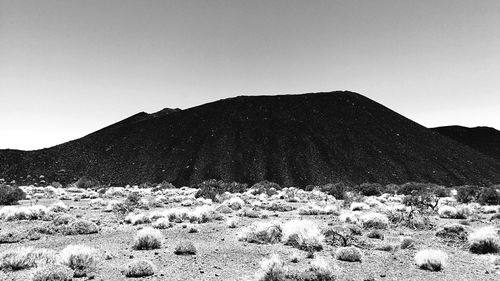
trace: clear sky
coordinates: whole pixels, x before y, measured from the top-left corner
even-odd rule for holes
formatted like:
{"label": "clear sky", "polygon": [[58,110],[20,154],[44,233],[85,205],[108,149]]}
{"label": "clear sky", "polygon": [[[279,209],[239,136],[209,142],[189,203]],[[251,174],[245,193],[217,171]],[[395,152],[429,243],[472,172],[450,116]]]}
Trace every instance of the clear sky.
{"label": "clear sky", "polygon": [[268,0],[264,1],[216,0],[197,1],[107,0],[0,0],[0,148],[33,149],[47,147],[80,137],[141,111],[154,112],[166,107],[186,108],[223,98],[240,95],[298,93],[340,90],[355,91],[383,104],[426,127],[456,124],[468,126],[486,125],[500,129],[500,0],[411,0],[320,1]]}

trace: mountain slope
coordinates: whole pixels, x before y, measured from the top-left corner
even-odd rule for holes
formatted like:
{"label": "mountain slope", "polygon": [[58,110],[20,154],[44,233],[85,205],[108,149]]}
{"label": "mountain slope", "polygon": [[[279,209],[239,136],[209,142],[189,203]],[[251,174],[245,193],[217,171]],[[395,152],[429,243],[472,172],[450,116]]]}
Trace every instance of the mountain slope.
{"label": "mountain slope", "polygon": [[447,126],[441,127],[431,129],[441,134],[453,139],[474,149],[486,155],[496,159],[496,160],[500,161],[500,131],[490,127],[478,127],[470,128],[459,126]]}
{"label": "mountain slope", "polygon": [[227,99],[172,113],[107,127],[80,139],[40,151],[0,151],[0,177],[19,180],[27,175],[36,176],[43,174],[50,180],[68,181],[74,178],[85,175],[99,178],[102,182],[117,184],[169,181],[177,185],[193,184],[211,178],[251,183],[265,179],[288,185],[320,184],[341,181],[356,183],[366,182],[401,183],[409,181],[432,182],[449,185],[470,183],[485,184],[500,181],[500,163],[416,123],[361,95],[350,92],[332,92],[298,95],[264,96],[244,96]]}

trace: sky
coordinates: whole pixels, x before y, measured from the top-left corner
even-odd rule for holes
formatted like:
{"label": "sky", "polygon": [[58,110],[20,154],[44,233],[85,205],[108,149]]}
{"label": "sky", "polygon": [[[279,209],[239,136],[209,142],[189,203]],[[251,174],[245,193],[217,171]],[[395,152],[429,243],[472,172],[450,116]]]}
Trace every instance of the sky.
{"label": "sky", "polygon": [[152,113],[166,107],[182,109],[233,96],[279,94],[343,90],[358,92],[427,127],[451,125],[500,127],[500,1],[496,0],[410,0],[297,1],[293,0],[212,0],[208,1],[176,0],[0,0],[0,148],[32,150],[52,146],[83,136],[141,111]]}

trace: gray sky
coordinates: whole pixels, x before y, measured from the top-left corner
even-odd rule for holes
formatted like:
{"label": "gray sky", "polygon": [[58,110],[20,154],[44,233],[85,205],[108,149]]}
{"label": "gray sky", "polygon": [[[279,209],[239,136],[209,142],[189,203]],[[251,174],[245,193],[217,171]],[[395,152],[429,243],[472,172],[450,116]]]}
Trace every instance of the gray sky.
{"label": "gray sky", "polygon": [[468,126],[486,125],[500,128],[500,0],[483,0],[355,1],[312,1],[274,0],[262,1],[214,0],[207,1],[99,0],[0,0],[0,148],[35,149],[51,146],[82,136],[141,111],[154,112],[166,107],[186,108],[223,98],[245,94],[275,94],[341,90],[355,91],[383,104],[425,126],[433,126],[457,124]]}

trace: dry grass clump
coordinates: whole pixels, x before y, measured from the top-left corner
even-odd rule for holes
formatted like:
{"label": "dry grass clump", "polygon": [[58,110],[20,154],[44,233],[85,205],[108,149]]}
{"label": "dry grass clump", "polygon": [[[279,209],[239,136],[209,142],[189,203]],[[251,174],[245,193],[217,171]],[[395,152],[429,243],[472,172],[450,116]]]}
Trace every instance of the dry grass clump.
{"label": "dry grass clump", "polygon": [[0,256],[0,270],[10,271],[14,271],[26,269],[55,263],[56,259],[56,252],[52,250],[48,249],[27,247],[23,247],[12,250],[4,251]]}
{"label": "dry grass clump", "polygon": [[330,205],[323,207],[319,206],[315,204],[309,204],[309,205],[299,208],[298,213],[299,211],[299,215],[321,215],[338,214],[338,209],[339,208],[334,205]]}
{"label": "dry grass clump", "polygon": [[72,270],[65,266],[61,265],[48,265],[50,266],[45,266],[40,268],[35,271],[31,280],[32,281],[68,281],[72,280],[74,273]]}
{"label": "dry grass clump", "polygon": [[72,221],[66,226],[61,228],[61,232],[65,235],[76,235],[91,234],[98,233],[99,229],[97,225],[93,222],[82,219],[77,219],[73,221]]}
{"label": "dry grass clump", "polygon": [[394,252],[398,249],[398,245],[390,244],[383,244],[376,246],[374,249],[376,250],[390,252]]}
{"label": "dry grass clump", "polygon": [[453,240],[458,241],[463,241],[467,240],[467,232],[464,226],[460,224],[454,224],[450,225],[446,225],[441,229],[436,232],[436,236],[445,239]]}
{"label": "dry grass clump", "polygon": [[197,251],[196,248],[192,242],[181,242],[175,247],[174,254],[179,255],[195,255]]}
{"label": "dry grass clump", "polygon": [[76,219],[72,216],[68,214],[61,214],[54,218],[54,219],[52,222],[53,225],[58,226],[62,225],[66,225],[75,220]]}
{"label": "dry grass clump", "polygon": [[250,208],[243,208],[236,214],[239,216],[251,218],[257,218],[261,217],[262,213],[258,211]]}
{"label": "dry grass clump", "polygon": [[236,218],[229,218],[226,223],[229,228],[236,228],[238,226],[239,222],[240,221]]}
{"label": "dry grass clump", "polygon": [[225,205],[221,205],[216,208],[216,210],[217,212],[225,214],[232,213],[233,211],[234,210],[229,207],[230,206]]}
{"label": "dry grass clump", "polygon": [[368,204],[361,202],[353,202],[350,206],[350,210],[353,211],[361,211],[370,209],[370,206]]}
{"label": "dry grass clump", "polygon": [[266,244],[269,243],[277,243],[281,241],[283,234],[283,230],[280,222],[273,221],[275,222],[255,222],[251,225],[243,229],[238,235],[238,240],[243,241],[250,243]]}
{"label": "dry grass clump", "polygon": [[23,233],[17,230],[6,230],[0,232],[0,244],[9,243],[17,243],[26,238],[26,235]]}
{"label": "dry grass clump", "polygon": [[64,203],[59,201],[59,202],[54,203],[49,207],[49,211],[57,213],[60,212],[67,212],[69,209],[69,207],[65,204]]}
{"label": "dry grass clump", "polygon": [[384,233],[379,230],[376,229],[369,232],[367,235],[368,238],[377,239],[383,240],[384,238]]}
{"label": "dry grass clump", "polygon": [[359,221],[359,217],[358,219],[359,214],[356,212],[345,212],[341,214],[340,213],[339,220],[344,223],[348,223],[357,224]]}
{"label": "dry grass clump", "polygon": [[74,271],[74,277],[81,277],[86,276],[96,270],[97,264],[97,252],[95,249],[82,245],[67,245],[60,253],[59,258],[59,262],[63,265],[68,267]]}
{"label": "dry grass clump", "polygon": [[470,246],[469,250],[473,253],[480,254],[496,253],[500,252],[500,238],[495,228],[491,227],[484,227],[479,229],[478,229],[471,233],[468,238]]}
{"label": "dry grass clump", "polygon": [[401,240],[400,248],[403,249],[410,249],[415,247],[415,242],[413,238],[409,237],[403,237]]}
{"label": "dry grass clump", "polygon": [[173,223],[167,218],[158,218],[152,225],[152,227],[158,229],[165,229],[173,227]]}
{"label": "dry grass clump", "polygon": [[150,217],[150,216],[145,213],[129,213],[125,218],[125,222],[130,223],[133,225],[144,224],[149,223],[151,222]]}
{"label": "dry grass clump", "polygon": [[89,206],[95,209],[101,208],[102,207],[106,207],[107,203],[106,202],[103,198],[97,198],[95,199],[91,199],[89,202]]}
{"label": "dry grass clump", "polygon": [[438,214],[440,218],[454,218],[457,216],[458,212],[456,208],[451,206],[443,205],[445,206],[441,206],[438,211]]}
{"label": "dry grass clump", "polygon": [[448,259],[448,255],[443,251],[430,249],[426,249],[418,252],[415,256],[415,261],[419,268],[428,270],[433,271],[439,271],[443,269],[446,265]]}
{"label": "dry grass clump", "polygon": [[362,215],[360,218],[361,223],[363,227],[368,228],[386,229],[388,227],[389,221],[387,216],[383,214],[377,213],[369,213]]}
{"label": "dry grass clump", "polygon": [[53,218],[53,213],[47,207],[40,205],[31,206],[15,207],[11,206],[3,207],[0,211],[0,219],[3,219],[7,221],[24,220],[49,220]]}
{"label": "dry grass clump", "polygon": [[161,247],[163,239],[163,235],[159,230],[151,228],[152,227],[147,227],[138,231],[134,238],[133,247],[133,249],[138,250],[142,250],[157,249]]}
{"label": "dry grass clump", "polygon": [[347,247],[342,247],[337,249],[335,254],[335,258],[342,261],[355,262],[361,262],[362,260],[362,253],[358,248],[351,246]]}
{"label": "dry grass clump", "polygon": [[153,275],[156,270],[156,268],[152,262],[145,260],[137,260],[132,262],[127,265],[127,267],[121,272],[127,277],[144,277]]}
{"label": "dry grass clump", "polygon": [[222,203],[228,206],[232,209],[234,210],[238,210],[244,207],[245,203],[242,198],[236,197],[234,197],[227,200]]}
{"label": "dry grass clump", "polygon": [[266,259],[261,262],[261,271],[256,274],[255,280],[260,281],[311,281],[331,281],[335,280],[339,270],[337,267],[332,267],[323,259],[319,258],[315,258],[308,268],[303,271],[295,270],[285,266],[283,261],[279,257],[278,255],[273,255],[268,259]]}
{"label": "dry grass clump", "polygon": [[187,217],[190,222],[193,223],[205,223],[213,220],[216,216],[215,208],[211,206],[207,205],[203,205],[196,208],[192,211],[188,213]]}
{"label": "dry grass clump", "polygon": [[325,238],[318,226],[314,222],[307,220],[293,220],[284,224],[282,228],[283,230],[283,235],[282,240],[285,245],[290,245],[299,249],[309,251],[317,250],[321,250]]}

